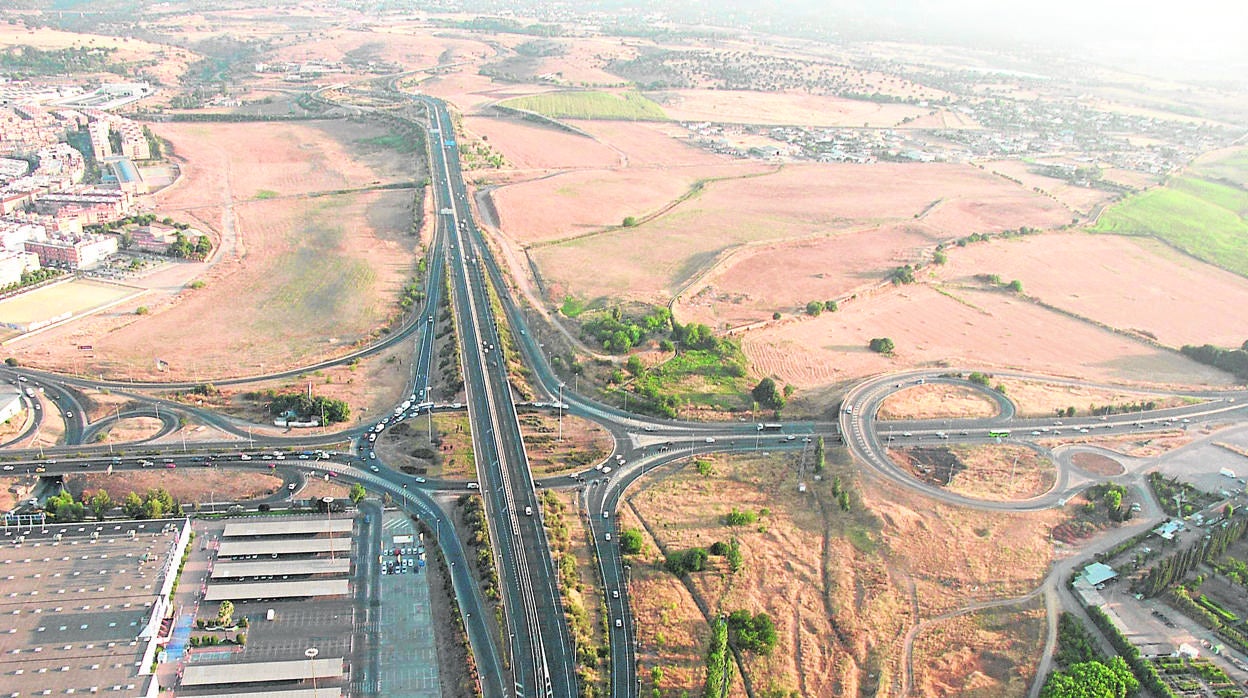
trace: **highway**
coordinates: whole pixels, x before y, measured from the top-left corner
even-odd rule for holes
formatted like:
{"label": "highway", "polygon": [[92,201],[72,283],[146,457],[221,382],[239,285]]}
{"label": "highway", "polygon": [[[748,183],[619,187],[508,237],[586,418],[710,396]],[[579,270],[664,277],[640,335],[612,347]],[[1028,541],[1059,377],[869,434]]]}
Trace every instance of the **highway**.
{"label": "highway", "polygon": [[480,266],[481,249],[468,230],[476,228],[468,209],[451,119],[440,101],[423,99],[431,115],[431,167],[440,225],[450,232],[449,261],[453,307],[459,339],[475,456],[501,584],[513,685],[516,696],[576,696],[575,655],[563,613],[557,578],[541,519],[541,508],[538,502],[511,394],[506,365],[500,358],[501,345]]}

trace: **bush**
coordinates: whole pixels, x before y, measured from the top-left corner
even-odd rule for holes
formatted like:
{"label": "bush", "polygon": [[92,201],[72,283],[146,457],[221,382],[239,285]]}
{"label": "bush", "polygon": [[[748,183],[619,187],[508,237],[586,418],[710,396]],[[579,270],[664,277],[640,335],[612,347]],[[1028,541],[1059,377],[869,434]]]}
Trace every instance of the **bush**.
{"label": "bush", "polygon": [[869,345],[870,350],[881,354],[890,355],[895,351],[895,345],[892,339],[886,337],[874,338],[870,340]]}
{"label": "bush", "polygon": [[755,401],[765,408],[777,410],[783,408],[786,401],[783,393],[779,390],[775,381],[769,377],[764,377],[752,391],[752,396]]}
{"label": "bush", "polygon": [[668,571],[678,576],[682,576],[692,572],[699,572],[704,570],[709,556],[705,548],[692,548],[682,551],[674,551],[668,554],[665,561],[665,566]]}
{"label": "bush", "polygon": [[812,317],[816,317],[820,315],[824,309],[824,303],[817,301],[809,301],[805,307],[805,312]]}
{"label": "bush", "polygon": [[739,649],[759,654],[769,654],[774,648],[777,641],[777,636],[772,619],[765,613],[759,613],[751,617],[748,611],[738,610],[728,615],[728,625],[729,643]]}
{"label": "bush", "polygon": [[640,529],[634,528],[623,529],[619,535],[619,541],[622,554],[638,554],[643,550],[644,540]]}

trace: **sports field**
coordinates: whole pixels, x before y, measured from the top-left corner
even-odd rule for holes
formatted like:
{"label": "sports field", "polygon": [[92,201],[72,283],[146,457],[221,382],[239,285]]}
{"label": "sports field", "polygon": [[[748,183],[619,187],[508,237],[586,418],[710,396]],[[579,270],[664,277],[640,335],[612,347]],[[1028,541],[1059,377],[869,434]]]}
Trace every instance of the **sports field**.
{"label": "sports field", "polygon": [[574,91],[534,95],[505,100],[500,106],[532,111],[553,118],[628,120],[666,120],[667,116],[659,105],[636,92],[623,92],[616,94],[586,91]]}
{"label": "sports field", "polygon": [[13,325],[28,326],[34,323],[44,322],[67,313],[76,316],[136,294],[140,291],[131,287],[83,279],[76,279],[71,281],[44,287],[4,300],[0,302],[0,322]]}

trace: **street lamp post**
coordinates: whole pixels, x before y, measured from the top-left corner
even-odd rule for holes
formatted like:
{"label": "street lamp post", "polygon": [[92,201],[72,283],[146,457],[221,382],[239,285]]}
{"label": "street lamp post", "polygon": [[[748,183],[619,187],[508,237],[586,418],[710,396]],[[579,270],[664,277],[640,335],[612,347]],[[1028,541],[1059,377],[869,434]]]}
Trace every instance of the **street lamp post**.
{"label": "street lamp post", "polygon": [[559,385],[559,394],[558,417],[558,440],[562,443],[562,422],[563,400],[563,389],[565,384],[561,382]]}
{"label": "street lamp post", "polygon": [[314,647],[310,647],[305,650],[305,656],[309,661],[309,670],[313,688],[313,698],[316,698],[317,692],[316,674],[314,660],[319,653],[318,649]]}

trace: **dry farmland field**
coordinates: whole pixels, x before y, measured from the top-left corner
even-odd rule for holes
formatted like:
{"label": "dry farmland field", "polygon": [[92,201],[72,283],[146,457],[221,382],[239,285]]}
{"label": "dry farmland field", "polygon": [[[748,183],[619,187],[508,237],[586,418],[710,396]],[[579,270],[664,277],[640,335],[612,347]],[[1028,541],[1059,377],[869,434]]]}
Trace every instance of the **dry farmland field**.
{"label": "dry farmland field", "polygon": [[[665,302],[674,292],[741,246],[818,237],[919,218],[933,236],[955,237],[972,232],[986,232],[1021,226],[1045,227],[1065,221],[1066,213],[1057,203],[973,168],[950,165],[802,165],[789,165],[773,173],[710,183],[703,191],[641,226],[543,248],[533,254],[545,279],[583,298],[620,297],[648,302]],[[613,259],[613,264],[588,276],[576,273],[600,259]],[[777,277],[773,284],[784,294],[785,280]],[[781,249],[777,254],[786,259],[791,256]]]}
{"label": "dry farmland field", "polygon": [[[1055,312],[1003,292],[916,285],[890,288],[875,296],[843,304],[839,312],[769,326],[742,334],[742,347],[759,374],[776,376],[801,388],[841,382],[876,373],[928,365],[950,365],[1016,369],[1096,380],[1225,386],[1231,377],[1178,355]],[[866,346],[873,337],[890,337],[898,347],[892,357],[871,352]]]}
{"label": "dry farmland field", "polygon": [[1210,343],[1236,347],[1248,337],[1248,318],[1241,310],[1248,306],[1248,279],[1201,262],[1153,240],[1113,236],[1097,236],[1072,232],[993,241],[949,250],[948,264],[937,273],[947,281],[965,283],[978,274],[997,274],[1003,279],[1019,279],[1026,293],[1048,304],[1117,329],[1136,333],[1175,348],[1185,345]]}

